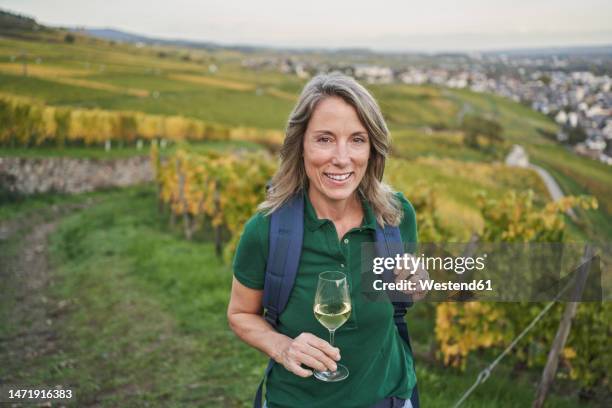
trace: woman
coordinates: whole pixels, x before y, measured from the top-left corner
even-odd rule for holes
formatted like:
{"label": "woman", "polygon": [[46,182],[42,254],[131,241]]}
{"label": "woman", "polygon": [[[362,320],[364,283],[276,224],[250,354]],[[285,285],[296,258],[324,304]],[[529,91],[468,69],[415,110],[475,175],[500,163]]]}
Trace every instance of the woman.
{"label": "woman", "polygon": [[[417,243],[415,210],[401,193],[395,193],[381,181],[389,148],[389,133],[377,103],[365,88],[349,77],[339,74],[317,75],[305,87],[289,119],[279,168],[272,180],[267,199],[258,208],[259,212],[246,223],[233,263],[234,276],[228,314],[229,326],[243,341],[270,356],[275,362],[267,378],[266,403],[268,407],[411,407],[410,399],[416,380],[410,348],[400,336],[393,320],[393,309],[389,302],[365,302],[360,294],[361,243],[371,242],[377,224],[399,226],[403,243]],[[304,228],[302,249],[297,276],[286,307],[275,330],[262,316],[262,299],[269,242],[270,215],[296,194],[304,194]],[[326,341],[329,332],[315,319],[312,309],[318,274],[327,270],[341,270],[348,276],[352,305],[351,317],[336,333],[335,348]],[[339,359],[350,371],[349,378],[339,382],[325,383],[314,378],[313,371],[335,370]],[[423,277],[422,270],[410,279]]]}

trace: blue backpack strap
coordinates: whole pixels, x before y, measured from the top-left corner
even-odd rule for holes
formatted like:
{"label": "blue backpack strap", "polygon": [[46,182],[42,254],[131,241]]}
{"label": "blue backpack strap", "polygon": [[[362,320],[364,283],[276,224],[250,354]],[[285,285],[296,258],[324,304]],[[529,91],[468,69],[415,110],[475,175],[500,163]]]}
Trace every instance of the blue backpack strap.
{"label": "blue backpack strap", "polygon": [[[264,292],[262,301],[265,312],[265,320],[277,329],[279,317],[286,307],[291,291],[294,285],[298,269],[303,239],[303,228],[304,200],[303,193],[300,191],[276,211],[271,214],[268,258],[265,275]],[[262,408],[263,386],[275,362],[270,359],[257,391],[254,402],[254,408]]]}
{"label": "blue backpack strap", "polygon": [[255,398],[253,406],[255,407],[253,408],[262,408],[263,389],[264,383],[273,366],[275,362],[273,359],[270,359],[264,373],[264,375],[258,387]]}
{"label": "blue backpack strap", "polygon": [[286,203],[271,215],[270,226],[268,262],[266,267],[263,300],[263,306],[266,311],[265,318],[275,329],[278,324],[278,318],[285,308],[295,281],[302,247],[303,235],[303,224],[304,202],[303,194],[300,192],[294,196]]}
{"label": "blue backpack strap", "polygon": [[[375,234],[375,246],[376,252],[378,257],[393,257],[404,254],[404,250],[399,227],[386,225],[383,230],[377,222]],[[406,301],[393,301],[394,313],[394,321],[401,338],[406,342],[412,354],[412,349],[407,325],[405,319],[407,308],[414,304],[407,298]],[[418,388],[415,384],[410,400],[414,408],[419,408],[420,404],[418,392]],[[383,273],[383,279],[387,282],[394,282],[393,270],[385,270]],[[413,245],[410,245],[410,249],[413,250]]]}

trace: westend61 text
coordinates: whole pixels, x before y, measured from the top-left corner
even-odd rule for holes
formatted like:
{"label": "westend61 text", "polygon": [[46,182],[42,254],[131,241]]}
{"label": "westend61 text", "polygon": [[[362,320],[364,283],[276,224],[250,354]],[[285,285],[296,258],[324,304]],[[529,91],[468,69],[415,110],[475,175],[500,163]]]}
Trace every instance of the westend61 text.
{"label": "westend61 text", "polygon": [[[432,291],[493,291],[491,280],[475,280],[468,282],[455,282],[449,281],[443,282],[439,282],[432,280],[419,280],[420,290]],[[384,282],[381,280],[375,280],[373,283],[373,289],[380,291],[413,291],[417,290],[417,282],[404,280],[401,280],[397,282]]]}

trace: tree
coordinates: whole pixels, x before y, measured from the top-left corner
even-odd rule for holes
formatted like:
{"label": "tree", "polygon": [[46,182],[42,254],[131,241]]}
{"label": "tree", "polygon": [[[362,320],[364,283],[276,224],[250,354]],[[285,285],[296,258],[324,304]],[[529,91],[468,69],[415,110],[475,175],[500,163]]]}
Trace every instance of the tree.
{"label": "tree", "polygon": [[487,141],[487,145],[492,146],[496,143],[503,142],[503,137],[501,136],[503,129],[502,127],[498,122],[475,115],[466,115],[463,119],[460,127],[464,134],[464,142],[467,146],[478,149],[482,147],[479,140],[479,136]]}
{"label": "tree", "polygon": [[579,126],[575,127],[566,127],[565,129],[567,133],[568,137],[567,142],[568,143],[572,146],[585,141],[587,137],[587,136],[583,128]]}

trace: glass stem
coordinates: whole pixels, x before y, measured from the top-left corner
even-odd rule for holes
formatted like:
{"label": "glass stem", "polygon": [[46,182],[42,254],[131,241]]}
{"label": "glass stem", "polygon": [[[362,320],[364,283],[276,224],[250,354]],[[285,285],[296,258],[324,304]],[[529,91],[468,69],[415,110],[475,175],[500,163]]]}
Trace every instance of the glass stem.
{"label": "glass stem", "polygon": [[330,333],[330,345],[334,346],[334,336],[335,330],[331,330],[329,331]]}

